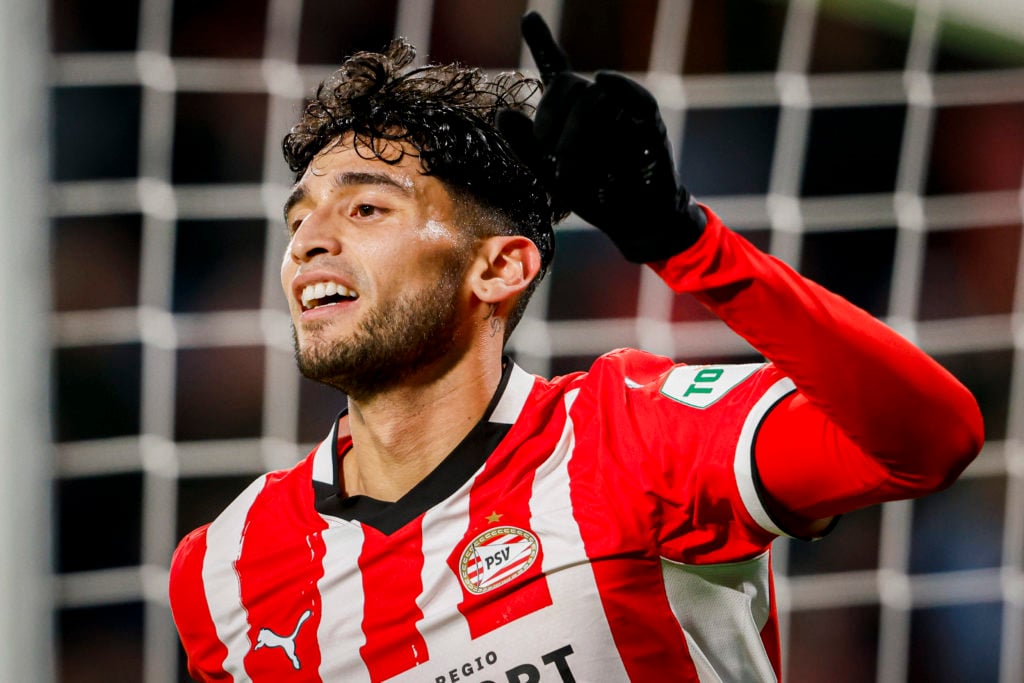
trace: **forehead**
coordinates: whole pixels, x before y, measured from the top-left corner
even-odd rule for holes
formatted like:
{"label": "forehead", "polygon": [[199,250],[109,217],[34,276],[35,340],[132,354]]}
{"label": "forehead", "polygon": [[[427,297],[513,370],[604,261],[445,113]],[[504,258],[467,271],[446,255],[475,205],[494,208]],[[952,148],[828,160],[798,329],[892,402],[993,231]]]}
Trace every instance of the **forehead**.
{"label": "forehead", "polygon": [[370,185],[390,190],[399,195],[405,194],[411,200],[426,201],[433,204],[450,199],[446,188],[437,178],[424,174],[416,150],[407,144],[397,141],[383,141],[374,148],[366,143],[353,144],[353,136],[349,134],[329,144],[314,157],[300,179],[293,187],[290,195],[284,206],[285,216],[295,206],[304,202],[313,201],[340,186]]}

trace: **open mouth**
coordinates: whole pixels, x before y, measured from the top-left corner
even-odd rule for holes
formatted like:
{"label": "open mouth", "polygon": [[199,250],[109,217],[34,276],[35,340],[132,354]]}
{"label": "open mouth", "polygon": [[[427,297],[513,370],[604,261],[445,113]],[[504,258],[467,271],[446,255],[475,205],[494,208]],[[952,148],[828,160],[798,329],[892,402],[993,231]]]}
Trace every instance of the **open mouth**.
{"label": "open mouth", "polygon": [[304,311],[315,309],[357,299],[359,295],[353,290],[334,282],[327,281],[305,286],[301,294],[301,303]]}

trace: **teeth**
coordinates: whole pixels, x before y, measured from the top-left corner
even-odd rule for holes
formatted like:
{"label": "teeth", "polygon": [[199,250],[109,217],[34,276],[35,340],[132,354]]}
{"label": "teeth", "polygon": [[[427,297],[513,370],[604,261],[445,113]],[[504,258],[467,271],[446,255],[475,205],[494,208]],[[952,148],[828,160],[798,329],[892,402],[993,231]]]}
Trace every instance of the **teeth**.
{"label": "teeth", "polygon": [[356,299],[357,295],[355,291],[337,283],[328,281],[307,285],[303,290],[301,294],[302,305],[308,309],[316,307],[316,302],[321,299],[328,296],[339,295],[348,298]]}

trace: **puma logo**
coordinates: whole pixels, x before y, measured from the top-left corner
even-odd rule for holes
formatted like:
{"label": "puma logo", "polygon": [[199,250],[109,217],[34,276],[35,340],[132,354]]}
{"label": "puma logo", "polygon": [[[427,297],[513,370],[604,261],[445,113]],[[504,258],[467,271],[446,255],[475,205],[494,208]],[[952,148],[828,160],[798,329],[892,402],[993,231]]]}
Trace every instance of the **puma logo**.
{"label": "puma logo", "polygon": [[280,647],[285,653],[291,662],[295,670],[301,670],[301,664],[296,654],[296,647],[295,640],[304,622],[313,614],[312,610],[306,610],[299,618],[297,623],[292,633],[287,636],[281,636],[267,628],[263,628],[258,632],[256,646],[252,649],[256,650],[266,647]]}

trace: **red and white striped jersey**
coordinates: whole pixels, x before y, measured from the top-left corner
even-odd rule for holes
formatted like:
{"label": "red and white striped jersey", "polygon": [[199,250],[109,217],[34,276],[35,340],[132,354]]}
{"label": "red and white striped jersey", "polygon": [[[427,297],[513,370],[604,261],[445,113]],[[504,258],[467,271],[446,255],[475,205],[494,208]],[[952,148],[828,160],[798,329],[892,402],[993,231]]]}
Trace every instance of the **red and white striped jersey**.
{"label": "red and white striped jersey", "polygon": [[295,468],[260,477],[214,521],[184,538],[174,556],[170,577],[171,605],[193,677],[213,681],[265,681],[511,683],[650,681],[773,681],[779,678],[779,650],[769,545],[783,531],[776,518],[800,526],[885,500],[923,495],[950,484],[980,448],[983,429],[977,404],[968,391],[938,364],[865,312],[807,280],[730,231],[710,211],[704,235],[694,247],[653,267],[675,291],[692,293],[772,363],[691,367],[633,349],[600,357],[587,372],[545,381],[509,362],[485,417],[438,467],[397,503],[344,495],[337,471],[352,441],[343,416],[322,444]]}
{"label": "red and white striped jersey", "polygon": [[172,573],[172,604],[193,675],[203,680],[416,681],[586,681],[693,680],[772,680],[779,663],[768,545],[776,533],[758,499],[751,473],[752,437],[765,413],[794,387],[770,365],[688,367],[638,351],[622,350],[601,357],[588,372],[545,382],[510,363],[488,415],[432,474],[395,504],[338,496],[338,465],[350,438],[337,426],[308,458],[292,470],[269,474],[255,481],[216,521],[188,536],[177,552]]}

